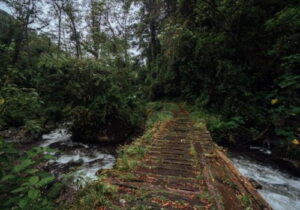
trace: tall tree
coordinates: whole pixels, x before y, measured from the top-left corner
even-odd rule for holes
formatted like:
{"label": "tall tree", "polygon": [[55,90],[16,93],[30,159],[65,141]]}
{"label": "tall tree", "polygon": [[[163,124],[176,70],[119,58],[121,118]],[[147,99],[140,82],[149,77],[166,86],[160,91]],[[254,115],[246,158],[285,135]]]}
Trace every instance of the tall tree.
{"label": "tall tree", "polygon": [[150,64],[153,60],[154,61],[160,50],[160,46],[159,42],[157,38],[158,33],[160,24],[162,19],[162,13],[163,15],[162,9],[164,5],[162,0],[142,0],[138,2],[141,6],[139,17],[140,15],[140,24],[137,25],[137,33],[139,37],[140,43],[140,47],[145,50],[144,51],[144,55],[147,59]]}
{"label": "tall tree", "polygon": [[62,39],[63,22],[64,8],[65,4],[65,0],[47,0],[46,2],[49,6],[50,4],[50,12],[56,19],[57,17],[57,46],[59,50],[61,49]]}
{"label": "tall tree", "polygon": [[103,30],[102,24],[104,17],[105,5],[104,1],[100,0],[90,0],[89,5],[89,13],[86,19],[87,19],[88,33],[86,41],[83,44],[84,49],[89,53],[90,53],[97,59],[99,59],[101,46],[105,41],[106,37]]}
{"label": "tall tree", "polygon": [[[16,20],[15,24],[17,25],[14,27],[18,28],[17,32],[15,35],[15,50],[13,58],[13,61],[16,62],[19,58],[20,53],[22,49],[25,40],[25,44],[27,48],[27,51],[29,51],[29,26],[35,22],[37,18],[37,16],[40,11],[38,7],[38,0],[2,0],[2,2],[6,3],[13,11],[13,16],[14,16]],[[30,58],[30,56],[27,57]]]}
{"label": "tall tree", "polygon": [[111,61],[111,63],[117,64],[121,68],[123,68],[129,60],[128,51],[130,47],[130,38],[132,33],[129,29],[131,24],[131,20],[132,16],[129,12],[130,4],[117,0],[110,1],[98,0],[90,0],[89,10],[89,14],[86,18],[87,22],[87,33],[85,41],[83,42],[83,46],[86,51],[91,54],[97,59],[104,59],[106,63],[107,61]]}
{"label": "tall tree", "polygon": [[82,54],[81,49],[81,34],[78,29],[78,26],[80,22],[80,18],[79,7],[78,2],[73,0],[65,0],[65,3],[63,7],[63,11],[64,11],[67,17],[68,22],[68,26],[70,30],[71,34],[70,35],[70,40],[74,42],[75,44],[75,51],[76,57],[81,57]]}

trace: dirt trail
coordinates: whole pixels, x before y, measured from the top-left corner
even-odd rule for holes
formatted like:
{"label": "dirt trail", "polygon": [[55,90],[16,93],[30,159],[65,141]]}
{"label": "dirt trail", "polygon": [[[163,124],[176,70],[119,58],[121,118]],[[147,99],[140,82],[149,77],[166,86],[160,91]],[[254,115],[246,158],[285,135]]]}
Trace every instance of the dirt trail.
{"label": "dirt trail", "polygon": [[136,179],[130,181],[110,180],[114,184],[122,187],[122,193],[133,193],[129,191],[143,189],[147,194],[146,198],[127,203],[123,205],[122,209],[130,209],[134,206],[146,206],[147,209],[228,209],[232,210],[247,209],[271,209],[248,181],[235,168],[224,154],[221,148],[214,144],[209,133],[206,128],[196,128],[185,110],[180,110],[163,131],[156,136],[141,165],[134,172]]}

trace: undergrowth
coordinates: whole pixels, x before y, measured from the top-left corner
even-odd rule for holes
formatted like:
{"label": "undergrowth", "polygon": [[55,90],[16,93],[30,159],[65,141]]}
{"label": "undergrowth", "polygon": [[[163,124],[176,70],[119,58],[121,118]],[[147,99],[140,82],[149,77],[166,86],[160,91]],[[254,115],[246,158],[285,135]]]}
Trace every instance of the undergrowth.
{"label": "undergrowth", "polygon": [[24,152],[18,150],[11,144],[6,142],[0,138],[0,201],[1,199],[0,209],[26,209],[30,210],[47,209],[54,209],[54,200],[58,197],[63,186],[60,182],[55,182],[55,177],[46,172],[42,167],[45,161],[55,159],[50,153],[54,151],[48,148],[42,148],[36,147]]}

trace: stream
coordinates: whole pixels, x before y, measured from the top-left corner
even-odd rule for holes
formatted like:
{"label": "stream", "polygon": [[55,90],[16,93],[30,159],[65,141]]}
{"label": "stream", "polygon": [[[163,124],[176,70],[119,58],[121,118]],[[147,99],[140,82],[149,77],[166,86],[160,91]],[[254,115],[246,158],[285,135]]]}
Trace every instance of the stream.
{"label": "stream", "polygon": [[247,157],[244,157],[240,155],[232,155],[230,158],[234,164],[241,174],[250,179],[254,180],[261,185],[262,185],[262,189],[258,191],[263,198],[269,203],[274,210],[300,210],[300,178],[295,177],[290,175],[289,174],[271,166],[271,165],[265,163],[257,162]]}
{"label": "stream", "polygon": [[72,141],[71,136],[65,129],[58,129],[48,134],[42,136],[42,139],[38,146],[43,147],[49,147],[55,150],[54,155],[56,158],[55,160],[51,160],[47,163],[47,167],[50,172],[60,180],[62,180],[72,187],[77,188],[84,185],[89,182],[97,179],[97,172],[103,169],[110,169],[113,167],[115,160],[115,147],[105,147],[98,145],[91,145]]}
{"label": "stream", "polygon": [[[98,145],[91,145],[71,141],[71,135],[64,129],[57,129],[49,134],[41,136],[43,137],[38,146],[52,148],[56,150],[55,155],[57,159],[48,162],[48,168],[53,175],[68,182],[71,187],[77,188],[85,184],[90,181],[97,179],[97,171],[104,169],[111,169],[115,163],[116,153],[115,155],[116,147],[105,147]],[[264,199],[271,205],[274,210],[296,210],[300,209],[300,178],[296,178],[265,163],[258,162],[242,155],[231,154],[230,157],[237,169],[246,177],[254,180],[264,187],[259,192]]]}

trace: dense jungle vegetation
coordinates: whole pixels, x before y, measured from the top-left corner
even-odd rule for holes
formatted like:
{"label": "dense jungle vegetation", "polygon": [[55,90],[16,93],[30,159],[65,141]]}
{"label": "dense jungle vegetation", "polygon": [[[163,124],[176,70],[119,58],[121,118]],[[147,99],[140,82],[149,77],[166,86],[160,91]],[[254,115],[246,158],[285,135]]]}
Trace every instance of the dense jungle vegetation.
{"label": "dense jungle vegetation", "polygon": [[[300,133],[300,5],[298,0],[123,0],[91,0],[87,1],[75,0],[1,0],[0,20],[0,131],[3,132],[11,128],[21,130],[27,138],[38,137],[43,133],[66,123],[75,140],[93,142],[109,141],[114,142],[121,142],[145,127],[147,113],[145,107],[149,101],[177,101],[186,102],[186,106],[194,120],[204,120],[218,143],[233,147],[238,146],[261,145],[264,140],[268,139],[276,155],[293,159],[300,159],[299,137]],[[0,200],[8,200],[0,208],[40,209],[51,209],[53,195],[46,195],[45,191],[53,179],[39,169],[38,164],[45,158],[41,149],[35,148],[30,151],[17,151],[6,141],[1,140],[0,148]],[[52,194],[57,186],[52,186]]]}

